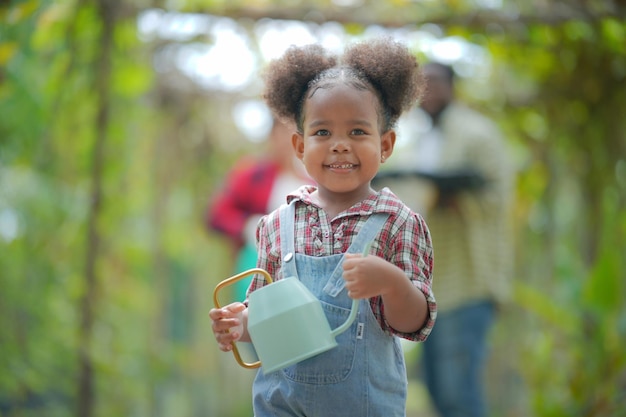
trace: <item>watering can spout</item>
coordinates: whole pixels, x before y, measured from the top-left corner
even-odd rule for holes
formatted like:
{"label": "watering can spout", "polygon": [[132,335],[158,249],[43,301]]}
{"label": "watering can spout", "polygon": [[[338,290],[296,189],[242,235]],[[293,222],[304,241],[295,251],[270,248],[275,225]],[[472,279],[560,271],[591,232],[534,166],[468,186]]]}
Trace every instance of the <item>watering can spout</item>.
{"label": "watering can spout", "polygon": [[[358,312],[358,308],[359,300],[357,299],[353,299],[350,314],[346,321],[341,325],[332,331],[333,338],[347,330],[352,324],[355,320]],[[372,242],[369,242],[365,247],[362,253],[363,258],[368,255],[372,245]]]}

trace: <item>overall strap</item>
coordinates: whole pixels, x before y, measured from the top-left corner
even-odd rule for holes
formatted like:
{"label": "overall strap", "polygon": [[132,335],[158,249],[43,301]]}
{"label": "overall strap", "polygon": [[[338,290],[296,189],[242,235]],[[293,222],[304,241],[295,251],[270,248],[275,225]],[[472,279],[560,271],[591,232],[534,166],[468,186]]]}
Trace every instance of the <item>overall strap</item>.
{"label": "overall strap", "polygon": [[[363,253],[367,245],[372,242],[382,228],[389,216],[389,213],[373,213],[367,220],[346,252],[347,253]],[[324,292],[333,297],[335,297],[342,291],[345,286],[345,282],[342,276],[343,270],[342,264],[343,264],[343,259],[339,262],[327,284],[324,288]]]}
{"label": "overall strap", "polygon": [[[292,200],[288,205],[281,206],[279,210],[280,224],[281,253],[283,257],[282,262],[283,277],[298,277],[295,262],[295,239],[294,235],[295,223],[295,204],[296,200]],[[346,253],[362,253],[367,245],[372,242],[382,228],[390,214],[388,213],[373,213],[367,220],[348,249]],[[334,297],[338,295],[345,286],[345,282],[342,277],[343,268],[342,267],[343,259],[338,264],[324,289],[326,293]]]}
{"label": "overall strap", "polygon": [[282,264],[283,276],[284,278],[292,276],[297,278],[297,272],[295,264],[295,242],[294,238],[295,220],[295,200],[293,200],[287,205],[283,204],[279,209],[280,229],[281,251],[282,257],[283,255]]}

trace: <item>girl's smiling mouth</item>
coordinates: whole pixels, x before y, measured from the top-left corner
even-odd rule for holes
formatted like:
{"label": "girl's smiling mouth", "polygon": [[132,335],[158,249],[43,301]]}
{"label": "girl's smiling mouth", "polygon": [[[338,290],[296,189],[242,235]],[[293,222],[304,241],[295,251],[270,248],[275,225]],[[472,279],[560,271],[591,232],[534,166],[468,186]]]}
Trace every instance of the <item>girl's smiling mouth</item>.
{"label": "girl's smiling mouth", "polygon": [[327,167],[331,169],[345,170],[352,169],[353,169],[358,166],[357,164],[347,163],[340,163],[336,164],[328,164]]}

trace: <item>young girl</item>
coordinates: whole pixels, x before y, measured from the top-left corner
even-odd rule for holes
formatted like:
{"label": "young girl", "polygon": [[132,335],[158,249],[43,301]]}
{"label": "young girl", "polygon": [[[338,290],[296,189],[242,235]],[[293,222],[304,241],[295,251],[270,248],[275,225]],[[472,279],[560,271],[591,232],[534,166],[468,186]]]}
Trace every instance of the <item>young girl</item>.
{"label": "young girl", "polygon": [[[369,184],[381,165],[392,153],[396,138],[393,128],[400,115],[414,104],[421,91],[421,79],[416,60],[403,45],[388,38],[348,46],[341,59],[330,56],[319,46],[291,47],[281,58],[271,63],[266,74],[266,102],[277,115],[296,121],[297,129],[292,139],[296,154],[318,186],[304,186],[287,197],[287,204],[262,218],[257,229],[259,257],[257,267],[265,269],[275,280],[295,275],[319,298],[332,329],[347,319],[353,299],[360,299],[357,318],[350,329],[337,337],[338,347],[279,371],[268,374],[259,371],[253,384],[253,404],[255,416],[404,416],[406,405],[406,372],[399,337],[415,341],[424,341],[433,327],[436,315],[436,304],[431,288],[433,257],[430,236],[425,222],[386,188],[377,193]],[[233,303],[221,309],[211,309],[212,328],[221,351],[231,351],[233,342],[250,340],[246,330],[247,306],[242,303]],[[253,278],[248,294],[265,283],[261,276]],[[359,255],[371,241],[372,246],[368,256]]]}

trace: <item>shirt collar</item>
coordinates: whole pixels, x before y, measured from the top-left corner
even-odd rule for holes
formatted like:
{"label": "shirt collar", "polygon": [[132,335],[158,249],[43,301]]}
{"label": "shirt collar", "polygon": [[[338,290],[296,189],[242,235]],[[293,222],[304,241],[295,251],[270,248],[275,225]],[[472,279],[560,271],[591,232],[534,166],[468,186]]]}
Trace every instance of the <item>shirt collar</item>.
{"label": "shirt collar", "polygon": [[[396,210],[392,207],[398,202],[398,198],[385,186],[375,194],[349,208],[344,214],[351,215],[370,215],[374,213],[389,213],[393,214]],[[307,205],[312,205],[319,208],[319,206],[311,197],[312,193],[318,189],[313,185],[304,185],[287,195],[287,202],[288,204],[295,200],[300,201]]]}

